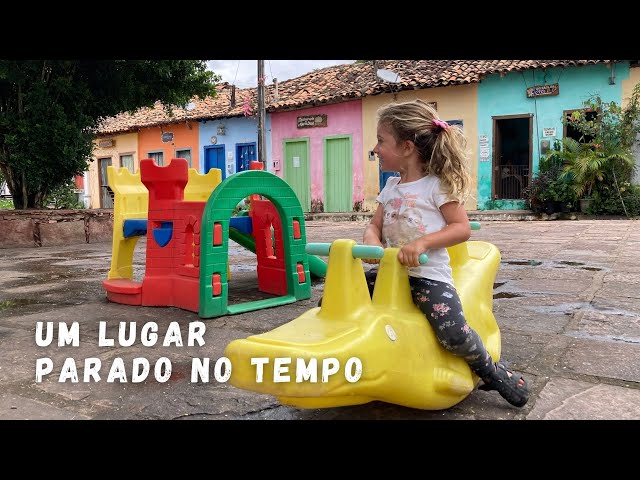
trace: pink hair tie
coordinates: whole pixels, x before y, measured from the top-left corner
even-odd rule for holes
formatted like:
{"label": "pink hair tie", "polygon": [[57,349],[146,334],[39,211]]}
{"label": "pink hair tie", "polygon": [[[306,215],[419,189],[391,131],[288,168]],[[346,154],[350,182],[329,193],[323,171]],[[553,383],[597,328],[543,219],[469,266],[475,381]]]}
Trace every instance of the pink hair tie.
{"label": "pink hair tie", "polygon": [[436,119],[435,118],[432,122],[432,124],[439,128],[433,129],[436,130],[447,130],[445,129],[449,128],[449,124],[444,121]]}

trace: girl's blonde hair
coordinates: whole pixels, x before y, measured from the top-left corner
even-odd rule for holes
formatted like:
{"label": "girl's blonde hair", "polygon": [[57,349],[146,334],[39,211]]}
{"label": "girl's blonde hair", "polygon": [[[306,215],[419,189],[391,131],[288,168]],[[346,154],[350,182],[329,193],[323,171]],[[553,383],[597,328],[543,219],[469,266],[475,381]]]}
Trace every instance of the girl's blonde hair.
{"label": "girl's blonde hair", "polygon": [[441,179],[448,194],[463,204],[470,194],[471,182],[467,164],[467,141],[460,127],[456,125],[448,125],[439,118],[434,108],[420,99],[406,102],[388,104],[378,109],[378,124],[388,127],[397,142],[409,140],[414,143],[422,161],[425,173],[436,175]]}

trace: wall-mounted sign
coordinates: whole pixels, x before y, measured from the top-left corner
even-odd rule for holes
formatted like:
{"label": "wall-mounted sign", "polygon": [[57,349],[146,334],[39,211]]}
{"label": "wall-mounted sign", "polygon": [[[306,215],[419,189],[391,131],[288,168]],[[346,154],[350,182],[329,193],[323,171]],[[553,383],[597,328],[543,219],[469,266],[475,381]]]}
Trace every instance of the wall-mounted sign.
{"label": "wall-mounted sign", "polygon": [[543,128],[543,136],[546,137],[555,137],[556,135],[556,128],[554,127],[552,128]]}
{"label": "wall-mounted sign", "polygon": [[164,132],[163,134],[162,132],[161,138],[163,143],[167,143],[172,142],[174,138],[174,134],[171,132]]}
{"label": "wall-mounted sign", "polygon": [[112,148],[114,145],[114,140],[111,138],[107,139],[100,139],[98,142],[98,147],[101,148]]}
{"label": "wall-mounted sign", "polygon": [[488,135],[479,135],[479,143],[480,157],[480,161],[483,162],[489,161],[490,156],[489,143],[489,139]]}
{"label": "wall-mounted sign", "polygon": [[297,117],[297,128],[304,128],[323,127],[327,126],[327,114],[319,114],[317,115],[311,115],[301,116]]}
{"label": "wall-mounted sign", "polygon": [[529,98],[543,96],[554,96],[559,95],[559,84],[555,82],[555,84],[535,86],[526,89],[526,96]]}

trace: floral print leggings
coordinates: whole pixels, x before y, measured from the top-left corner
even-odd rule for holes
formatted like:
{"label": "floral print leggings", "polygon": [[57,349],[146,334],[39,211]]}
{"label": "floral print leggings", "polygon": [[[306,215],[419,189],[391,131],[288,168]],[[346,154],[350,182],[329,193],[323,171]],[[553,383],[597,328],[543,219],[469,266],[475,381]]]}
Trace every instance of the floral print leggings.
{"label": "floral print leggings", "polygon": [[[426,317],[435,332],[440,344],[448,351],[454,355],[464,358],[472,371],[482,379],[491,378],[495,373],[495,366],[480,337],[466,322],[459,297],[454,287],[448,283],[410,276],[409,280],[413,301]],[[372,295],[377,274],[377,268],[365,273],[370,295]]]}

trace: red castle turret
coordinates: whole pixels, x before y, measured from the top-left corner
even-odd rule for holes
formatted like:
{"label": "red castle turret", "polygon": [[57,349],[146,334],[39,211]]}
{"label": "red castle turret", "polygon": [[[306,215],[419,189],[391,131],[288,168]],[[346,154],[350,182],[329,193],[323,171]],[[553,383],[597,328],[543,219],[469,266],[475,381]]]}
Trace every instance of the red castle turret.
{"label": "red castle turret", "polygon": [[184,190],[188,180],[188,165],[186,159],[172,159],[167,166],[160,167],[151,159],[144,159],[140,161],[141,181],[149,191],[146,266],[145,276],[142,283],[142,306],[174,306],[193,311],[198,311],[199,286],[200,222],[206,202],[184,201]]}

